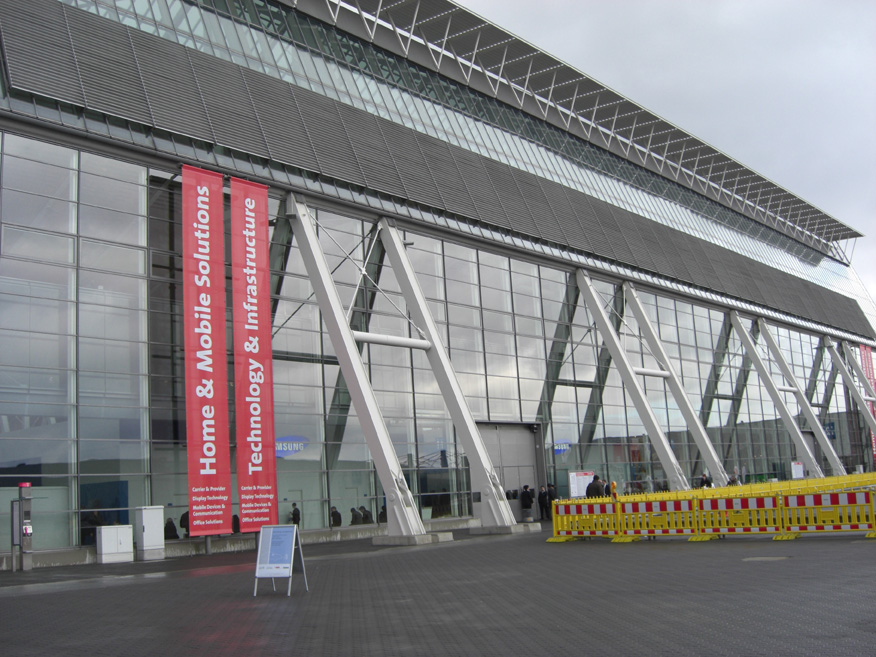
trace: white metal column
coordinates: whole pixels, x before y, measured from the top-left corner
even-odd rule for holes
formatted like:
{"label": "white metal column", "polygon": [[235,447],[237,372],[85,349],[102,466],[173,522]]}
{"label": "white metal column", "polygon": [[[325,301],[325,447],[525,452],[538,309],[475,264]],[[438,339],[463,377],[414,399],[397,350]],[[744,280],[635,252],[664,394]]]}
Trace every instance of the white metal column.
{"label": "white metal column", "polygon": [[714,481],[716,486],[727,486],[729,478],[699,417],[689,399],[679,378],[676,373],[657,333],[654,329],[632,283],[625,282],[625,298],[638,322],[639,327],[653,354],[662,368],[668,375],[667,384],[686,422],[687,426]]}
{"label": "white metal column", "polygon": [[[773,379],[766,364],[761,357],[755,344],[736,311],[731,311],[730,315],[733,326],[757,372],[762,383],[767,390],[779,414],[797,449],[797,455],[809,470],[810,474],[815,477],[823,477],[824,475],[784,399],[781,392],[796,392],[800,388],[795,384],[792,388],[784,387],[780,389]],[[758,325],[762,333],[766,327]]]}
{"label": "white metal column", "polygon": [[690,486],[653,411],[637,378],[642,375],[652,375],[666,377],[666,372],[644,370],[634,368],[627,357],[620,340],[603,308],[603,300],[595,289],[589,276],[583,269],[577,269],[576,274],[579,288],[586,306],[594,318],[597,327],[611,355],[650,439],[652,445],[655,449],[662,466],[666,472],[671,490],[688,490]]}
{"label": "white metal column", "polygon": [[828,438],[819,419],[808,400],[805,392],[800,386],[790,366],[782,354],[778,344],[770,332],[767,323],[760,317],[758,321],[761,334],[765,339],[773,357],[786,381],[790,384],[789,389],[795,396],[802,412],[831,467],[832,475],[837,476],[845,475],[846,471]]}
{"label": "white metal column", "polygon": [[408,487],[362,360],[323,252],[319,243],[313,220],[306,205],[291,193],[287,196],[287,217],[290,222],[325,324],[334,348],[355,409],[378,474],[386,496],[388,536],[414,536],[426,534],[412,495]]}
{"label": "white metal column", "polygon": [[[855,357],[848,345],[842,343],[846,358],[854,370],[857,377],[857,383],[846,366],[835,345],[829,337],[825,336],[825,345],[831,356],[834,366],[838,369],[849,392],[853,397],[859,410],[863,415],[871,431],[876,435],[876,419],[871,412],[868,402],[876,402],[876,393],[865,374],[862,367]],[[861,393],[859,385],[864,387],[866,396]]]}
{"label": "white metal column", "polygon": [[511,510],[455,374],[448,355],[406,252],[403,242],[396,228],[383,218],[379,225],[381,239],[407,304],[407,309],[415,324],[423,333],[423,337],[432,347],[426,351],[427,358],[447,406],[458,437],[468,458],[473,492],[481,492],[480,519],[483,527],[509,527],[516,524]]}

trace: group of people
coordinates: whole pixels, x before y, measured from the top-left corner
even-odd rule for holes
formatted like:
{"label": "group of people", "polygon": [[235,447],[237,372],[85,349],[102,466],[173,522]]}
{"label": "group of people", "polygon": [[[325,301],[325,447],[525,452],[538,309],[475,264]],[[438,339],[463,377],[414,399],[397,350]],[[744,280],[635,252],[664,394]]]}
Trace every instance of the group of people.
{"label": "group of people", "polygon": [[[543,521],[552,519],[552,504],[559,497],[556,488],[552,483],[548,483],[546,487],[542,485],[539,489],[537,496],[537,502],[539,510],[539,519]],[[528,490],[528,485],[523,488]]]}
{"label": "group of people", "polygon": [[[373,514],[364,506],[360,506],[359,508],[351,507],[350,511],[351,513],[350,525],[374,524],[374,519]],[[330,527],[334,528],[342,526],[342,518],[341,514],[335,506],[330,507]],[[383,506],[377,520],[382,523],[386,523],[386,507]]]}
{"label": "group of people", "polygon": [[[350,508],[351,516],[350,525],[374,524],[373,514],[364,505],[357,508]],[[165,524],[164,533],[166,540],[179,539],[179,533],[173,519],[168,518]],[[297,504],[293,502],[286,520],[291,524],[300,525],[301,521],[301,511]],[[340,527],[342,523],[342,516],[336,507],[332,506],[330,510],[330,527]],[[185,538],[189,538],[188,525],[188,511],[182,514],[180,521],[180,527],[185,531]],[[386,507],[383,506],[379,515],[378,522],[386,523]],[[239,521],[236,514],[233,518],[233,533],[239,533]]]}
{"label": "group of people", "polygon": [[357,510],[354,506],[350,509],[351,515],[350,525],[373,524],[374,521],[372,513],[364,506],[360,506]]}

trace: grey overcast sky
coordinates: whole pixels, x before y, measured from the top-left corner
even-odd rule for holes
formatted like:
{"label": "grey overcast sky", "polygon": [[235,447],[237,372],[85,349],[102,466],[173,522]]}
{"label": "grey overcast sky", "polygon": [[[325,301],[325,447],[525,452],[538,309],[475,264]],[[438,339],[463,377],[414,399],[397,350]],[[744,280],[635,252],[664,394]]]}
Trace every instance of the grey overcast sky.
{"label": "grey overcast sky", "polygon": [[876,300],[876,0],[540,0],[457,0],[461,5],[558,58],[711,145],[865,235],[855,245],[853,265]]}

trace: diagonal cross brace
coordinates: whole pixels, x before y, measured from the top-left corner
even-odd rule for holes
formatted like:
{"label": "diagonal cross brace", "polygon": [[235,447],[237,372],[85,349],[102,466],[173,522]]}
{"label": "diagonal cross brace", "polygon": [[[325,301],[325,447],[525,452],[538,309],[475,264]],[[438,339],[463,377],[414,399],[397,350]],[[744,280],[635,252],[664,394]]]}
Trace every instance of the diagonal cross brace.
{"label": "diagonal cross brace", "polygon": [[580,268],[576,272],[579,288],[586,306],[594,320],[606,346],[611,351],[612,359],[632,400],[669,481],[670,490],[688,490],[690,486],[672,450],[671,446],[656,417],[638,380],[636,372],[625,352],[619,338],[603,308],[603,303],[601,297],[594,287],[588,274]]}
{"label": "diagonal cross brace", "polygon": [[423,338],[432,346],[425,353],[448,409],[459,439],[468,459],[473,491],[481,492],[480,519],[483,527],[509,527],[516,524],[502,487],[488,454],[453,369],[436,324],[431,314],[398,231],[387,219],[382,219],[379,224],[381,239],[414,323],[423,333]]}
{"label": "diagonal cross brace", "polygon": [[667,373],[667,385],[680,410],[689,430],[714,481],[716,486],[724,486],[728,484],[729,478],[699,417],[686,393],[656,332],[653,327],[633,285],[627,281],[625,298],[638,322],[639,327],[653,354],[657,359],[663,371]]}
{"label": "diagonal cross brace", "polygon": [[331,340],[379,478],[386,495],[388,536],[414,536],[426,534],[412,495],[407,485],[390,436],[369,380],[352,331],[347,321],[342,303],[318,239],[311,215],[306,205],[291,193],[287,197],[287,216],[290,222],[329,336]]}

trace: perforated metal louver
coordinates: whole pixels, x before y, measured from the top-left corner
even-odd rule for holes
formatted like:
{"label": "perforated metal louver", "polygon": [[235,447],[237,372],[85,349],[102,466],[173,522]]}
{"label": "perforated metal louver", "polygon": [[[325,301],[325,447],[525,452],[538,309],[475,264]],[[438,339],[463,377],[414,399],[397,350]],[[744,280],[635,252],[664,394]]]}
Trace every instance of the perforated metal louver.
{"label": "perforated metal louver", "polygon": [[[102,21],[95,21],[91,15],[80,12],[68,12],[67,18],[73,48],[88,108],[107,114],[134,120],[151,126],[153,119],[128,30],[121,25]],[[112,71],[112,75],[107,75],[107,71]]]}
{"label": "perforated metal louver", "polygon": [[76,62],[67,29],[64,8],[57,0],[4,0],[0,5],[0,24],[6,67],[12,88],[68,102],[78,106],[85,106],[85,98],[80,81]]}
{"label": "perforated metal louver", "polygon": [[319,172],[325,175],[364,186],[366,180],[357,160],[344,124],[338,111],[336,101],[304,89],[296,89],[295,98],[302,116],[304,126],[314,147],[316,158],[319,163]]}
{"label": "perforated metal louver", "polygon": [[217,144],[233,149],[251,153],[263,157],[268,157],[268,149],[254,109],[253,103],[243,77],[241,67],[236,65],[191,49],[187,50],[198,85]]}
{"label": "perforated metal louver", "polygon": [[300,167],[312,171],[318,170],[319,165],[291,86],[287,83],[266,75],[242,69],[245,82],[255,107],[256,115],[266,140],[270,156],[275,160]]}
{"label": "perforated metal louver", "polygon": [[141,77],[153,116],[154,126],[168,131],[215,143],[215,137],[206,112],[204,101],[191,65],[187,49],[183,46],[167,42],[134,30],[128,30],[140,68]]}
{"label": "perforated metal louver", "polygon": [[366,112],[338,103],[337,107],[351,144],[354,154],[365,177],[366,184],[369,188],[389,194],[404,197],[406,192],[399,175],[398,169],[388,148],[378,125],[378,118]]}

